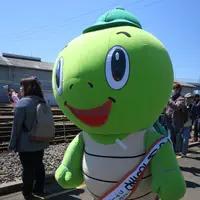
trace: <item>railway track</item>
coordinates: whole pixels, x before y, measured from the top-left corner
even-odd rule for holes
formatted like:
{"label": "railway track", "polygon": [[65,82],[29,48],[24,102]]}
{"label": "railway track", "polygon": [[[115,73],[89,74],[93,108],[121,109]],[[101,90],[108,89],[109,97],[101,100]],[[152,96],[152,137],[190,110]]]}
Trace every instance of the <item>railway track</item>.
{"label": "railway track", "polygon": [[[49,144],[54,145],[61,143],[70,143],[73,139],[81,130],[70,121],[67,118],[58,107],[52,107],[51,109],[52,111],[55,124],[55,139]],[[12,127],[13,121],[13,117],[12,107],[9,105],[4,105],[0,104],[0,152],[8,150],[8,146],[9,144]]]}
{"label": "railway track", "polygon": [[[55,138],[51,143],[50,141],[50,145],[54,145],[62,143],[66,143],[66,144],[71,142],[74,138],[80,131],[79,129],[77,132],[76,130],[76,134],[73,134],[65,136],[55,137]],[[3,152],[8,150],[8,147],[9,143],[2,143],[4,144],[0,144],[0,152]]]}

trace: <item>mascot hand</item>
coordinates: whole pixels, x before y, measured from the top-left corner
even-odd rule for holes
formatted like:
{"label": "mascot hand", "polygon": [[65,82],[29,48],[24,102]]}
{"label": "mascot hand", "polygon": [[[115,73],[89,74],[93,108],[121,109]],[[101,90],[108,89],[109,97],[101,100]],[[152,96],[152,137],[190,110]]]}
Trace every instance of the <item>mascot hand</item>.
{"label": "mascot hand", "polygon": [[61,164],[56,171],[55,176],[55,178],[59,185],[64,188],[74,188],[80,186],[83,182],[83,177],[81,171],[82,170],[78,170],[72,171],[67,169],[69,168],[66,167],[62,164]]}
{"label": "mascot hand", "polygon": [[161,175],[156,177],[153,177],[152,184],[152,191],[153,193],[157,193],[160,199],[165,200],[180,200],[184,195],[186,191],[186,185],[183,176],[181,172],[176,170],[170,170],[172,171],[165,172]]}

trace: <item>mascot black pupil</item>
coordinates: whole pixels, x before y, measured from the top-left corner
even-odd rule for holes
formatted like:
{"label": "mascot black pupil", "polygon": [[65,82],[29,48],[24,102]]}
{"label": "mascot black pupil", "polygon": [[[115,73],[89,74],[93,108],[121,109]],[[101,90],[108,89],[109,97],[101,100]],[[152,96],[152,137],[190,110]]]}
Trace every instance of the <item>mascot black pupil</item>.
{"label": "mascot black pupil", "polygon": [[60,83],[60,60],[56,69],[56,84],[59,89]]}
{"label": "mascot black pupil", "polygon": [[126,60],[125,55],[123,51],[119,49],[115,50],[112,56],[111,65],[112,74],[115,81],[120,81],[123,77],[125,73],[126,67]]}

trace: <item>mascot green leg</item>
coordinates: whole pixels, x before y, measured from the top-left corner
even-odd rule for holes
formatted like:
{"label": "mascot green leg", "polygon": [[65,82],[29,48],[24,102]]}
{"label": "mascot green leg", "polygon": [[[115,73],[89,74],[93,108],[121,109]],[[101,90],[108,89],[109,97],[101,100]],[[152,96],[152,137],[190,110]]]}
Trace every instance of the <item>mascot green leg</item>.
{"label": "mascot green leg", "polygon": [[67,149],[61,164],[56,171],[55,176],[55,178],[61,187],[66,188],[74,188],[79,186],[83,183],[82,164],[83,148],[84,150],[83,137],[81,133],[80,134],[76,136]]}
{"label": "mascot green leg", "polygon": [[[166,143],[160,148],[155,156],[151,161],[150,163],[150,167],[152,174],[152,191],[153,193],[157,193],[160,199],[163,200],[180,200],[184,195],[186,191],[186,186],[183,175],[182,174],[180,169],[174,152],[171,143]],[[154,132],[150,132],[146,134],[145,135],[145,144],[147,150],[161,135],[158,133]]]}

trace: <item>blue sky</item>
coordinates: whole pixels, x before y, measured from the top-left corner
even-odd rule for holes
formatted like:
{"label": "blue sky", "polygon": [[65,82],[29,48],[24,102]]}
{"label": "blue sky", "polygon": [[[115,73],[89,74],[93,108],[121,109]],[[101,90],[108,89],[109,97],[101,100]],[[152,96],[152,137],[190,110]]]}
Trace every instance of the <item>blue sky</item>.
{"label": "blue sky", "polygon": [[123,7],[137,16],[144,29],[150,32],[160,39],[167,49],[171,57],[174,66],[175,76],[178,78],[200,79],[200,67],[199,63],[200,51],[200,11],[199,13],[200,4],[200,0],[110,0],[72,0],[74,1],[60,0],[53,1],[41,0],[28,1],[26,0],[7,0],[1,2],[0,15],[1,22],[0,31],[0,52],[14,53],[31,56],[41,57],[43,61],[47,61],[54,62],[61,49],[71,40],[81,34],[82,30],[95,22],[97,18],[109,10],[118,6]]}

